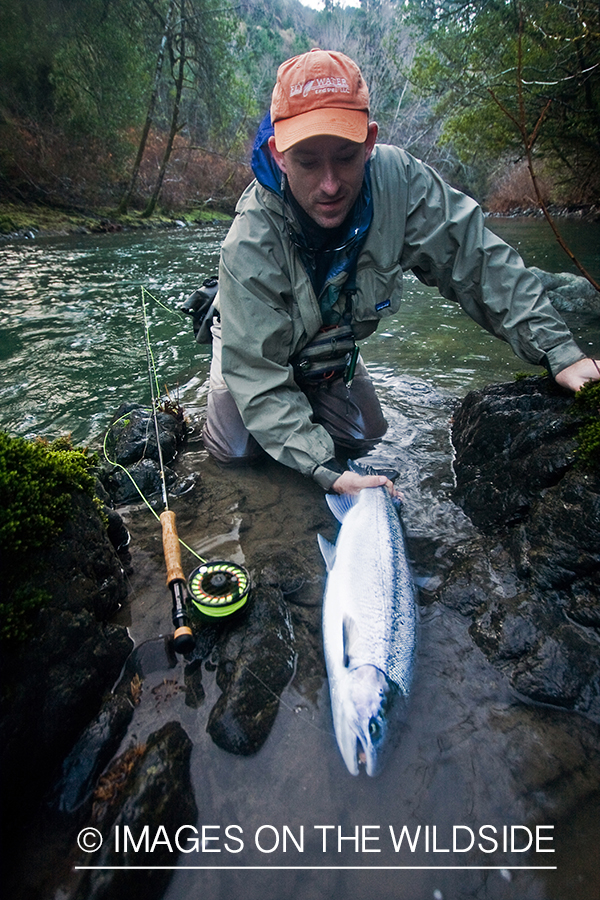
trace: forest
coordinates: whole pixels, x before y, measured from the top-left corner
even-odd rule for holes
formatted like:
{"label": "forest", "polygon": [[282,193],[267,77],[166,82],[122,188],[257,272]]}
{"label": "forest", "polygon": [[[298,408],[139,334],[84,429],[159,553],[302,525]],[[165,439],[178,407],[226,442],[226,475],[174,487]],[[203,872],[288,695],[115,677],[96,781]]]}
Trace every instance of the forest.
{"label": "forest", "polygon": [[361,0],[360,7],[344,7],[330,0],[318,11],[295,0],[3,0],[0,4],[0,185],[4,201],[77,209],[106,209],[150,219],[157,211],[190,216],[212,210],[231,212],[239,194],[252,177],[249,162],[254,131],[267,110],[278,64],[315,46],[344,51],[361,66],[371,92],[371,117],[379,123],[381,141],[398,145],[437,168],[449,182],[472,195],[491,211],[507,212],[537,205],[531,174],[545,203],[592,209],[600,200],[600,4],[594,0]]}

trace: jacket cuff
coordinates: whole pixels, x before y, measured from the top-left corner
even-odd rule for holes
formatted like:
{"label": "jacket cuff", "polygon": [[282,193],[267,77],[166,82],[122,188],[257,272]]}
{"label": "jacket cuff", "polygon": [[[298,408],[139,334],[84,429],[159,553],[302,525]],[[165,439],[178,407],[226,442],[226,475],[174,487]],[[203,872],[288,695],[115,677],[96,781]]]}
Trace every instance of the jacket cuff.
{"label": "jacket cuff", "polygon": [[330,491],[335,482],[344,471],[343,467],[333,458],[315,467],[310,475],[317,484],[318,484],[326,491]]}
{"label": "jacket cuff", "polygon": [[571,339],[555,348],[547,351],[545,355],[547,364],[553,377],[566,368],[582,359],[586,358],[586,354],[581,350],[574,340]]}

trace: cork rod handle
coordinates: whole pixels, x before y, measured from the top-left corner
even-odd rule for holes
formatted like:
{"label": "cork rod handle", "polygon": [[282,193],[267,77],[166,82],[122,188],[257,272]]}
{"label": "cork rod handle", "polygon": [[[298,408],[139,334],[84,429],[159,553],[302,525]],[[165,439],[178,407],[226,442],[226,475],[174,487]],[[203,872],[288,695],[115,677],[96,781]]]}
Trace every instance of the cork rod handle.
{"label": "cork rod handle", "polygon": [[160,516],[162,528],[162,535],[163,549],[167,572],[167,585],[171,585],[173,581],[185,581],[185,576],[183,572],[181,561],[180,546],[175,521],[175,512],[166,509]]}

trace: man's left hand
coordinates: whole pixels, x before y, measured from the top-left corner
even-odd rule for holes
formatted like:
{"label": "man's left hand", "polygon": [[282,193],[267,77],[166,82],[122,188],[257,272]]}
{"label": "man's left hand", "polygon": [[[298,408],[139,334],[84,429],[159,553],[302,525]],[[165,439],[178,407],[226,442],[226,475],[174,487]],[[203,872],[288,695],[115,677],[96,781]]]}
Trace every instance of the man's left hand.
{"label": "man's left hand", "polygon": [[334,483],[332,487],[333,491],[340,494],[346,493],[356,495],[365,488],[384,486],[393,497],[395,492],[393,482],[385,476],[381,475],[362,475],[348,470],[343,473]]}
{"label": "man's left hand", "polygon": [[564,369],[555,376],[555,381],[561,386],[574,391],[578,391],[588,380],[600,380],[600,361],[589,358],[584,358]]}

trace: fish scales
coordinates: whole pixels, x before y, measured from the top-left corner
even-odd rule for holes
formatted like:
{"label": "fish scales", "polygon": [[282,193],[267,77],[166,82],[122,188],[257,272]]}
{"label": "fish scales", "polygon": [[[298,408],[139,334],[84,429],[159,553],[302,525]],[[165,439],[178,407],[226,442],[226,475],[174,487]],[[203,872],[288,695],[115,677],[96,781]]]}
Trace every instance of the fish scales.
{"label": "fish scales", "polygon": [[[328,573],[323,604],[323,638],[336,740],[348,770],[357,776],[362,761],[369,776],[380,771],[394,743],[393,735],[406,713],[406,700],[411,686],[416,634],[416,612],[414,588],[407,559],[402,525],[390,496],[384,487],[362,489],[357,496],[327,495],[328,505],[341,524],[335,547],[318,535],[320,548],[327,565]],[[349,462],[350,468],[362,474],[370,474],[369,470]]]}
{"label": "fish scales", "polygon": [[350,618],[360,625],[360,637],[352,647],[350,667],[368,664],[376,665],[404,691],[408,691],[412,656],[412,634],[414,630],[414,603],[412,583],[406,559],[402,529],[395,509],[385,489],[362,490],[359,500],[347,514],[336,545],[336,559],[342,579],[342,590],[347,601],[345,611]]}

